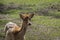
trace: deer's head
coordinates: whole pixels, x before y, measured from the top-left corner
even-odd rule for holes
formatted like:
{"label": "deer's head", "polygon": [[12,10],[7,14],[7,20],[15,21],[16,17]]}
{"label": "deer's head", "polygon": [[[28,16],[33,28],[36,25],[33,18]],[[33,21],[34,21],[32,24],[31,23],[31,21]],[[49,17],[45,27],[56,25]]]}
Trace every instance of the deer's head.
{"label": "deer's head", "polygon": [[28,21],[28,25],[31,25],[31,21],[30,23],[32,17],[35,15],[32,13],[22,13],[21,15],[20,13],[20,18],[24,21]]}

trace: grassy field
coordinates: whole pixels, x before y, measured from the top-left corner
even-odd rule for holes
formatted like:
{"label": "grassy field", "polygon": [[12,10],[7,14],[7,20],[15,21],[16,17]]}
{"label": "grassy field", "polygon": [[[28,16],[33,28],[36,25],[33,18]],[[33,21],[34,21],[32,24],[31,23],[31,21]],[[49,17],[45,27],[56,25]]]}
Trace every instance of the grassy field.
{"label": "grassy field", "polygon": [[[60,0],[1,0],[0,3],[7,4],[13,3],[21,5],[32,5],[30,6],[32,9],[32,11],[34,11],[38,9],[44,8],[50,6],[50,4],[53,4],[60,3]],[[24,11],[25,11],[25,10],[24,9]],[[27,11],[28,11],[28,10],[27,9]],[[31,10],[30,9],[30,11],[31,11]]]}
{"label": "grassy field", "polygon": [[[25,36],[25,40],[60,40],[60,11],[57,11],[57,10],[53,10],[52,9],[48,11],[49,12],[49,15],[47,15],[47,14],[44,16],[43,15],[38,15],[38,13],[35,13],[35,16],[32,18],[32,25],[28,27],[27,31]],[[32,10],[15,10],[14,8],[13,10],[8,10],[6,11],[7,14],[3,14],[3,15],[2,14],[0,14],[1,15],[4,17],[2,19],[0,19],[0,30],[3,30],[4,27],[7,22],[11,21],[17,23],[19,26],[21,22],[20,22],[19,14],[20,12],[31,12],[31,11],[33,12],[38,10],[41,10],[42,9],[44,10],[46,8],[51,5],[50,4],[60,4],[60,0],[2,0],[0,1],[1,4],[3,2],[3,4],[10,4],[11,3],[19,4],[19,5],[34,5],[34,6],[30,6],[28,8],[31,7],[32,8]],[[4,32],[0,31],[0,39],[1,39],[1,37],[3,37],[4,36]],[[24,8],[28,6],[22,7]],[[6,15],[4,16],[4,15]],[[60,7],[60,6],[59,6]],[[47,15],[47,16],[46,15]],[[51,15],[51,16],[50,16]],[[5,16],[6,16],[6,17]],[[58,16],[58,17],[57,17]],[[56,17],[57,17],[57,18]]]}
{"label": "grassy field", "polygon": [[[50,16],[38,16],[38,15],[35,15],[34,18],[32,19],[32,25],[28,27],[25,37],[26,37],[25,40],[56,40],[60,38],[60,19],[57,19]],[[16,14],[9,14],[9,19],[11,18],[12,20],[7,20],[6,19],[2,21],[0,21],[0,24],[4,26],[8,21],[11,21],[17,23],[19,25],[19,21],[21,23],[19,19],[19,15],[16,13]],[[1,30],[3,27],[0,27]],[[14,19],[15,21],[13,21]],[[1,34],[0,35],[2,36]],[[13,18],[15,18],[13,19]],[[15,19],[16,19],[16,20]],[[17,21],[18,20],[18,21]]]}

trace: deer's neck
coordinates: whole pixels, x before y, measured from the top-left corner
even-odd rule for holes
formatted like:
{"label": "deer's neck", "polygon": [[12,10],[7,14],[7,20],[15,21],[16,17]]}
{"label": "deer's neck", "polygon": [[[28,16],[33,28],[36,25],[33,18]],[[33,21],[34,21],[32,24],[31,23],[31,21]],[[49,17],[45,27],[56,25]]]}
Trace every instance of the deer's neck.
{"label": "deer's neck", "polygon": [[21,31],[24,35],[25,34],[27,29],[28,23],[28,21],[23,21],[21,29]]}
{"label": "deer's neck", "polygon": [[28,23],[27,25],[28,21],[23,21],[22,26],[22,30],[26,30],[28,25]]}

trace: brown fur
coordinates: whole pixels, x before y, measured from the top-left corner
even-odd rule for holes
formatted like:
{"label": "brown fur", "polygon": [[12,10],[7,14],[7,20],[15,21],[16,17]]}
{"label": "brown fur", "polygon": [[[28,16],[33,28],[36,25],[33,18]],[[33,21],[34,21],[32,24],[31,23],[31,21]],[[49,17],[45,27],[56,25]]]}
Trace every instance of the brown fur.
{"label": "brown fur", "polygon": [[17,26],[13,28],[12,27],[12,31],[8,30],[6,32],[6,36],[5,40],[24,40],[24,36],[26,32],[28,24],[28,20],[30,20],[33,16],[35,14],[20,14],[20,16],[22,19],[23,20],[22,27]]}

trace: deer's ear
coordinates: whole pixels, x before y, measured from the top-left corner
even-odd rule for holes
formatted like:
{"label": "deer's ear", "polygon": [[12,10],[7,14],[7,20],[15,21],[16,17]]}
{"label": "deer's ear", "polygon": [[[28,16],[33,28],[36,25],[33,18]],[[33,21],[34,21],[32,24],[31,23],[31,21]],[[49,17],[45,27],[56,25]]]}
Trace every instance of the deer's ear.
{"label": "deer's ear", "polygon": [[34,13],[29,13],[28,17],[29,19],[30,21],[31,19],[34,15]]}
{"label": "deer's ear", "polygon": [[23,14],[19,14],[20,18],[24,19],[23,18]]}
{"label": "deer's ear", "polygon": [[29,17],[32,18],[34,15],[34,13],[30,13]]}

